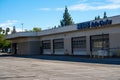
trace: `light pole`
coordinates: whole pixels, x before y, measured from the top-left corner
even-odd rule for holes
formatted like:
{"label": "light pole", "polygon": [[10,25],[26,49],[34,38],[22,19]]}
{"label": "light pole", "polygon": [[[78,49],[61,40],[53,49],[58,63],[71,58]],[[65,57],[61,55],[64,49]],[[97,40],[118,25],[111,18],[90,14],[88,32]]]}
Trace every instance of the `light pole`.
{"label": "light pole", "polygon": [[21,23],[22,27],[22,33],[23,31],[23,27],[24,23]]}

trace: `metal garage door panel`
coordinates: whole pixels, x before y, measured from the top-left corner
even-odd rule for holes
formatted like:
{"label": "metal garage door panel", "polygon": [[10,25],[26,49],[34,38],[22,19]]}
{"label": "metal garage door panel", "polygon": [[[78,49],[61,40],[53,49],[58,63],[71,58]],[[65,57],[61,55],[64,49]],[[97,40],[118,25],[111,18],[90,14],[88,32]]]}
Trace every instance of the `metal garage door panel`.
{"label": "metal garage door panel", "polygon": [[86,50],[74,49],[73,50],[73,55],[87,55],[87,54]]}
{"label": "metal garage door panel", "polygon": [[55,49],[54,52],[54,54],[58,55],[56,54],[60,55],[63,55],[64,53],[64,49]]}
{"label": "metal garage door panel", "polygon": [[43,54],[51,54],[51,49],[43,49]]}

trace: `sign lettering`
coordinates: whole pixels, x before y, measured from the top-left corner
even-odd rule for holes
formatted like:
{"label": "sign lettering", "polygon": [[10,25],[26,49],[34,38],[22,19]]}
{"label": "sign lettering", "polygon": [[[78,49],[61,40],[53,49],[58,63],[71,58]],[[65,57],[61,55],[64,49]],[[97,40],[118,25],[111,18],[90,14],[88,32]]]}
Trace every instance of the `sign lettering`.
{"label": "sign lettering", "polygon": [[95,27],[99,27],[112,24],[112,20],[107,20],[109,19],[105,20],[101,20],[98,22],[99,21],[91,22],[86,22],[77,24],[77,29],[83,29]]}

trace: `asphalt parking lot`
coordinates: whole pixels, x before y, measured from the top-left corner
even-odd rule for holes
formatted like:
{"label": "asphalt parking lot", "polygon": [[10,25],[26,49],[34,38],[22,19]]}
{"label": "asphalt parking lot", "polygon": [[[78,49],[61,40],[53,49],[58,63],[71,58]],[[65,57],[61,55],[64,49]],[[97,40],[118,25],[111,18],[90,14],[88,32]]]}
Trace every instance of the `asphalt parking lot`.
{"label": "asphalt parking lot", "polygon": [[61,60],[57,60],[50,58],[52,59],[45,59],[46,57],[49,58],[48,56],[40,57],[38,59],[38,55],[35,59],[35,57],[27,57],[5,56],[1,56],[0,59],[0,80],[120,80],[120,65],[110,64],[103,64],[93,63],[81,62],[69,61]]}

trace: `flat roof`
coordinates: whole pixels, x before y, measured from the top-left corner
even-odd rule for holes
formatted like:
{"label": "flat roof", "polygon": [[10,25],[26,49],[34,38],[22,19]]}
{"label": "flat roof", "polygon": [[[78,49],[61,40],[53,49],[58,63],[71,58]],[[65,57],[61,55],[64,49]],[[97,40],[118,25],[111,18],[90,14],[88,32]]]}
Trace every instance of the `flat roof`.
{"label": "flat roof", "polygon": [[[120,15],[116,15],[118,16],[114,16],[103,19],[97,20],[93,20],[79,23],[71,25],[60,27],[53,29],[44,30],[39,32],[19,32],[12,34],[7,35],[5,39],[12,39],[22,37],[33,37],[42,36],[54,34],[67,32],[81,30],[76,27],[79,25],[79,24],[84,26],[83,27],[83,28],[89,25],[85,25],[89,23],[90,24],[95,23],[96,25],[96,21],[98,24],[100,21],[111,20],[112,21],[111,25],[118,24],[120,24]],[[90,25],[89,28],[91,28]],[[103,23],[104,25],[104,22]],[[99,25],[98,26],[99,28]]]}

